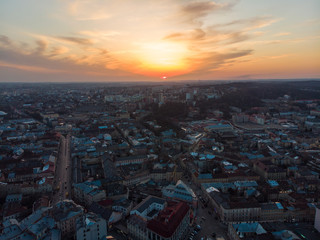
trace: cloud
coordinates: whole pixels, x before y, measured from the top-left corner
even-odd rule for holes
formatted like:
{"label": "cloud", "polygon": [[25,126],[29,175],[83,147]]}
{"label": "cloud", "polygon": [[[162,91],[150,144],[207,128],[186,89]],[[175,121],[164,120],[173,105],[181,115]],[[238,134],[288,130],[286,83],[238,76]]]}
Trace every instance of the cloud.
{"label": "cloud", "polygon": [[281,55],[271,56],[268,58],[273,59],[278,59],[282,58],[291,57],[295,55],[293,54],[283,54]]}
{"label": "cloud", "polygon": [[230,8],[230,4],[220,4],[216,3],[213,1],[205,1],[201,2],[195,2],[187,4],[182,7],[182,11],[185,13],[195,17],[201,17],[206,15],[211,12],[215,10],[219,10],[223,9]]}
{"label": "cloud", "polygon": [[206,32],[201,29],[202,28],[198,28],[193,30],[185,32],[179,32],[173,33],[168,35],[163,38],[165,40],[177,40],[175,41],[184,40],[196,41],[199,40],[204,39],[205,35],[206,37]]}
{"label": "cloud", "polygon": [[0,43],[6,46],[8,46],[12,45],[12,41],[6,36],[4,35],[0,35]]}
{"label": "cloud", "polygon": [[[28,44],[24,43],[24,48],[19,47],[19,45],[13,43],[8,37],[6,40],[12,43],[11,47],[6,47],[4,43],[0,42],[0,54],[2,58],[1,66],[4,67],[13,69],[13,68],[30,72],[45,72],[49,73],[58,72],[64,72],[72,74],[72,72],[80,72],[84,73],[89,72],[99,72],[103,75],[107,75],[109,74],[114,75],[117,71],[123,75],[126,72],[118,70],[117,66],[115,64],[119,62],[112,57],[106,49],[98,48],[87,48],[87,54],[75,54],[63,55],[70,50],[63,46],[56,46],[50,47],[49,43],[45,40],[37,40],[35,48],[30,47]],[[31,50],[25,52],[25,48]]]}
{"label": "cloud", "polygon": [[49,68],[34,66],[26,65],[22,65],[10,63],[5,62],[1,61],[0,60],[0,65],[1,67],[5,67],[17,69],[30,72],[34,72],[49,73],[65,72],[66,71],[58,70],[54,70]]}
{"label": "cloud", "polygon": [[[77,0],[69,3],[69,8],[68,6],[69,13],[72,17],[73,16],[75,20],[82,21],[95,21],[107,19],[111,17],[112,16],[108,11],[108,5],[104,4],[107,2],[96,2],[84,0]],[[90,11],[87,10],[90,9]]]}
{"label": "cloud", "polygon": [[37,46],[35,50],[35,54],[42,54],[46,51],[48,44],[48,42],[44,40],[37,40],[36,42]]}
{"label": "cloud", "polygon": [[53,48],[51,49],[49,54],[48,57],[55,57],[63,54],[68,52],[70,50],[66,47],[62,46],[57,46],[59,47],[53,46],[55,47],[51,47]]}
{"label": "cloud", "polygon": [[[206,48],[221,46],[228,46],[228,45],[246,41],[256,37],[261,36],[266,33],[259,31],[251,32],[252,30],[261,28],[269,25],[279,20],[268,16],[262,16],[258,17],[244,19],[240,19],[225,23],[211,25],[205,28],[201,27],[193,28],[195,29],[171,33],[164,36],[163,40],[172,41],[178,41],[187,42],[189,45],[189,49],[192,50]],[[201,4],[197,3],[195,6],[191,5],[190,9],[194,9],[194,11],[198,13],[198,16],[205,14],[202,10],[204,11],[206,4],[211,4],[201,2]]]}
{"label": "cloud", "polygon": [[274,23],[279,21],[281,19],[276,19],[272,17],[268,16],[259,16],[257,17],[250,18],[244,19],[240,19],[225,23],[216,24],[211,26],[212,28],[217,29],[221,28],[232,27],[239,28],[239,26],[241,26],[245,28],[242,30],[248,31],[265,27],[270,25]]}
{"label": "cloud", "polygon": [[[50,68],[57,69],[65,69],[69,64],[68,71],[73,68],[78,70],[81,65],[81,71],[87,68],[93,71],[101,71],[103,74],[109,70],[120,70],[122,63],[111,54],[106,48],[86,45],[86,48],[79,47],[78,49],[74,47],[70,49],[61,44],[57,45],[55,41],[51,42],[45,39],[45,36],[35,36],[38,38],[35,42],[35,46],[31,46],[24,42],[18,44],[13,42],[10,38],[6,37],[4,43],[0,42],[0,54],[5,62],[9,64],[15,64],[18,66],[37,66],[50,69]],[[7,42],[12,43],[8,48]],[[57,38],[47,37],[52,40]],[[79,42],[77,38],[76,43]],[[35,69],[34,67],[29,69]]]}
{"label": "cloud", "polygon": [[194,57],[189,58],[187,59],[195,68],[194,73],[196,74],[215,70],[222,66],[226,64],[230,64],[234,63],[240,58],[247,56],[252,55],[253,51],[254,50],[248,49],[246,50],[230,50],[226,52],[218,53],[220,52],[215,52],[201,53]]}
{"label": "cloud", "polygon": [[295,43],[300,43],[310,41],[312,41],[320,39],[320,36],[306,36],[303,38],[287,39],[283,40],[285,39],[277,40],[279,39],[271,40],[264,40],[252,41],[248,41],[247,43],[253,46],[254,45],[267,45],[282,44],[286,45],[292,43],[297,44]]}
{"label": "cloud", "polygon": [[91,81],[102,81],[110,78],[114,81],[126,80],[135,79],[133,80],[143,79],[143,77],[138,75],[121,70],[114,66],[108,67],[106,65],[112,64],[113,60],[107,57],[108,52],[97,49],[101,54],[101,58],[97,58],[92,56],[86,55],[76,56],[78,55],[69,55],[68,57],[58,58],[51,58],[45,55],[31,54],[27,54],[17,51],[17,49],[5,49],[0,46],[0,54],[3,60],[0,61],[1,76],[0,81],[7,81],[11,79],[14,81]]}
{"label": "cloud", "polygon": [[192,2],[181,6],[178,13],[177,13],[175,17],[177,21],[189,23],[195,23],[200,24],[199,19],[200,19],[214,12],[224,10],[230,10],[235,4],[235,2],[229,3],[217,3],[214,1],[203,1],[199,2]]}
{"label": "cloud", "polygon": [[97,38],[101,37],[103,38],[107,38],[115,36],[120,35],[120,33],[116,31],[96,31],[86,30],[84,31],[80,31],[79,34],[92,37]]}
{"label": "cloud", "polygon": [[250,39],[250,35],[247,34],[243,32],[234,32],[227,35],[228,36],[228,40],[226,41],[231,44],[240,42]]}
{"label": "cloud", "polygon": [[73,37],[63,36],[59,36],[54,38],[56,38],[56,39],[64,41],[71,43],[74,43],[82,45],[91,45],[95,42],[91,39],[87,38]]}
{"label": "cloud", "polygon": [[289,32],[281,32],[273,35],[276,36],[287,36],[292,34]]}
{"label": "cloud", "polygon": [[217,47],[218,45],[222,45],[226,46],[237,43],[245,41],[255,37],[261,35],[261,33],[250,34],[245,31],[237,31],[227,30],[229,31],[221,30],[216,30],[211,27],[204,30],[205,29],[198,28],[193,30],[173,33],[165,36],[163,39],[169,41],[180,41],[185,42],[189,44],[189,49],[196,49]]}
{"label": "cloud", "polygon": [[91,21],[102,20],[107,19],[111,17],[111,15],[102,13],[100,14],[96,14],[89,16],[75,18],[78,20],[81,21]]}

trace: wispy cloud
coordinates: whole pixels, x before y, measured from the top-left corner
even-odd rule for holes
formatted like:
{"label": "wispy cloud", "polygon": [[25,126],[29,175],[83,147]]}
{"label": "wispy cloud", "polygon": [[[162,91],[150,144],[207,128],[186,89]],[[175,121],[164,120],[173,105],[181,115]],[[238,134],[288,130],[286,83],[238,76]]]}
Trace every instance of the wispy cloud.
{"label": "wispy cloud", "polygon": [[0,66],[3,67],[7,67],[21,70],[31,72],[48,73],[61,73],[66,71],[42,67],[37,66],[23,65],[16,64],[0,61]]}
{"label": "wispy cloud", "polygon": [[249,49],[247,50],[230,50],[222,53],[216,52],[201,53],[193,57],[188,58],[188,62],[189,60],[193,65],[195,68],[194,73],[197,73],[205,71],[208,72],[208,71],[212,71],[219,68],[224,65],[227,64],[233,63],[243,57],[252,55],[253,51],[253,50]]}
{"label": "wispy cloud", "polygon": [[[69,12],[74,18],[75,19],[79,21],[92,21],[103,20],[107,19],[111,17],[111,13],[108,13],[108,9],[106,5],[99,1],[96,2],[84,0],[77,0],[73,1],[69,1]],[[87,10],[90,9],[90,11]]]}
{"label": "wispy cloud", "polygon": [[96,38],[108,38],[120,35],[121,33],[117,31],[97,31],[87,30],[83,30],[85,31],[80,31],[79,34],[86,36],[88,36]]}
{"label": "wispy cloud", "polygon": [[[0,41],[0,54],[3,58],[0,65],[2,67],[24,71],[39,73],[64,73],[73,74],[77,73],[90,74],[96,72],[96,75],[105,76],[118,74],[123,76],[130,74],[118,69],[119,61],[110,55],[107,49],[99,48],[86,48],[85,54],[64,54],[70,50],[63,46],[51,46],[49,41],[41,39],[35,41],[35,48],[30,47],[28,43],[23,43],[24,49],[20,45],[14,42],[8,37],[4,36],[5,41]],[[11,43],[10,47],[7,46],[7,42]]]}
{"label": "wispy cloud", "polygon": [[218,44],[216,43],[231,44],[238,43],[244,41],[245,41],[256,36],[256,34],[248,34],[247,32],[231,31],[227,31],[215,30],[211,29],[205,29],[207,30],[199,29],[195,29],[190,31],[173,33],[168,35],[163,38],[164,40],[177,41],[182,41],[187,42],[190,44],[197,44],[199,48],[203,46],[206,46],[210,44]]}
{"label": "wispy cloud", "polygon": [[90,45],[94,43],[94,40],[87,38],[76,37],[62,36],[58,36],[54,38],[65,41],[70,43],[74,43],[82,45]]}
{"label": "wispy cloud", "polygon": [[234,1],[227,3],[220,3],[213,1],[200,1],[198,2],[191,2],[183,5],[179,8],[178,12],[173,15],[172,19],[173,19],[177,22],[192,24],[202,25],[202,24],[201,20],[205,17],[216,12],[220,11],[224,11],[231,10],[234,5],[235,5],[236,1]]}
{"label": "wispy cloud", "polygon": [[36,42],[37,46],[35,50],[35,54],[41,54],[45,52],[48,46],[48,42],[47,41],[42,39],[43,40],[37,40]]}
{"label": "wispy cloud", "polygon": [[271,56],[268,58],[273,59],[278,59],[282,58],[291,57],[295,55],[293,54],[280,54],[282,55]]}
{"label": "wispy cloud", "polygon": [[181,40],[185,41],[186,40],[195,41],[204,39],[205,35],[206,37],[206,32],[200,28],[199,28],[184,32],[178,32],[170,34],[164,37],[164,40]]}
{"label": "wispy cloud", "polygon": [[289,32],[281,32],[273,35],[277,37],[280,36],[280,37],[283,36],[287,36],[292,34]]}
{"label": "wispy cloud", "polygon": [[276,18],[269,16],[259,16],[255,17],[243,19],[240,19],[232,21],[225,23],[215,24],[211,26],[211,27],[215,29],[226,28],[230,27],[237,28],[242,27],[244,31],[250,31],[252,30],[266,27],[281,20],[280,18]]}
{"label": "wispy cloud", "polygon": [[0,35],[0,43],[6,46],[8,46],[12,45],[12,41],[9,39],[10,38],[4,35]]}
{"label": "wispy cloud", "polygon": [[54,46],[50,51],[48,57],[52,57],[61,56],[61,55],[66,53],[70,50],[66,47],[62,46]]}
{"label": "wispy cloud", "polygon": [[203,1],[201,2],[194,2],[184,5],[181,10],[183,14],[184,14],[190,18],[199,18],[205,16],[214,11],[221,10],[230,10],[233,5],[234,4],[227,3],[221,4],[223,3],[217,3],[213,1]]}

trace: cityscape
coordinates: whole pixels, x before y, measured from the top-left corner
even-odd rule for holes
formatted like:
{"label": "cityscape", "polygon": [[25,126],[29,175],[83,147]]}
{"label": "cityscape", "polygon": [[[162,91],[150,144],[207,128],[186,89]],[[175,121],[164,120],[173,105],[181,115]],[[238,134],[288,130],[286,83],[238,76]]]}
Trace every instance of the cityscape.
{"label": "cityscape", "polygon": [[301,81],[297,82],[258,82],[199,84],[195,83],[136,85],[128,87],[107,84],[31,84],[1,83],[0,99],[1,104],[0,121],[1,206],[2,228],[0,239],[220,239],[319,239],[320,210],[319,206],[320,194],[320,138],[320,81]]}
{"label": "cityscape", "polygon": [[45,0],[11,0],[0,2],[0,240],[320,240],[320,0],[151,0]]}

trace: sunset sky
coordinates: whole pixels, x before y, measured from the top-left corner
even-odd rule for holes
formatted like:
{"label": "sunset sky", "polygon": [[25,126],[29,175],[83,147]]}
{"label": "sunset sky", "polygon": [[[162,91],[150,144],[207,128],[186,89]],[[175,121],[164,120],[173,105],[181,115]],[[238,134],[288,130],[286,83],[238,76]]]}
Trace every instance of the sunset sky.
{"label": "sunset sky", "polygon": [[320,0],[226,0],[204,1],[178,0],[61,0],[1,0],[0,5],[0,82],[20,81],[52,81],[56,82],[83,81],[154,81],[246,79],[320,78]]}

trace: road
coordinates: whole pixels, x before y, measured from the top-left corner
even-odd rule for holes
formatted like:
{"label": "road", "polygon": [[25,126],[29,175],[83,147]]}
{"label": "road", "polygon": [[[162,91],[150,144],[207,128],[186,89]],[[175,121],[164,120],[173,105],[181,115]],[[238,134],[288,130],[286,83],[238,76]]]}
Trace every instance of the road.
{"label": "road", "polygon": [[[212,237],[212,233],[216,233],[216,237],[220,236],[225,237],[223,238],[228,239],[227,234],[227,226],[221,223],[214,212],[210,207],[206,207],[203,203],[203,202],[199,200],[198,208],[196,210],[196,224],[200,225],[201,229],[198,233],[198,234],[193,237],[193,240],[201,240],[202,236],[205,240],[206,238],[207,237],[213,239],[215,239],[215,237]],[[203,199],[204,197],[202,193],[202,192],[196,185],[191,182],[191,184],[190,185],[188,179],[184,178],[183,179],[184,183],[186,183],[194,192],[199,198],[200,195]]]}
{"label": "road", "polygon": [[218,220],[215,219],[216,216],[214,212],[209,207],[205,207],[202,203],[198,204],[200,205],[198,209],[196,223],[201,226],[201,230],[198,234],[194,239],[199,240],[203,237],[210,237],[214,240],[216,238],[212,237],[212,233],[215,233],[217,237],[218,236],[222,236],[226,239],[228,239],[227,236],[227,226],[223,224]]}
{"label": "road", "polygon": [[67,137],[61,136],[60,141],[58,153],[58,157],[56,165],[55,179],[54,184],[55,182],[55,189],[58,189],[57,190],[54,195],[52,200],[53,204],[57,204],[56,203],[65,199],[71,199],[72,181],[72,166],[70,150],[71,145],[70,141],[70,135],[65,136]]}

